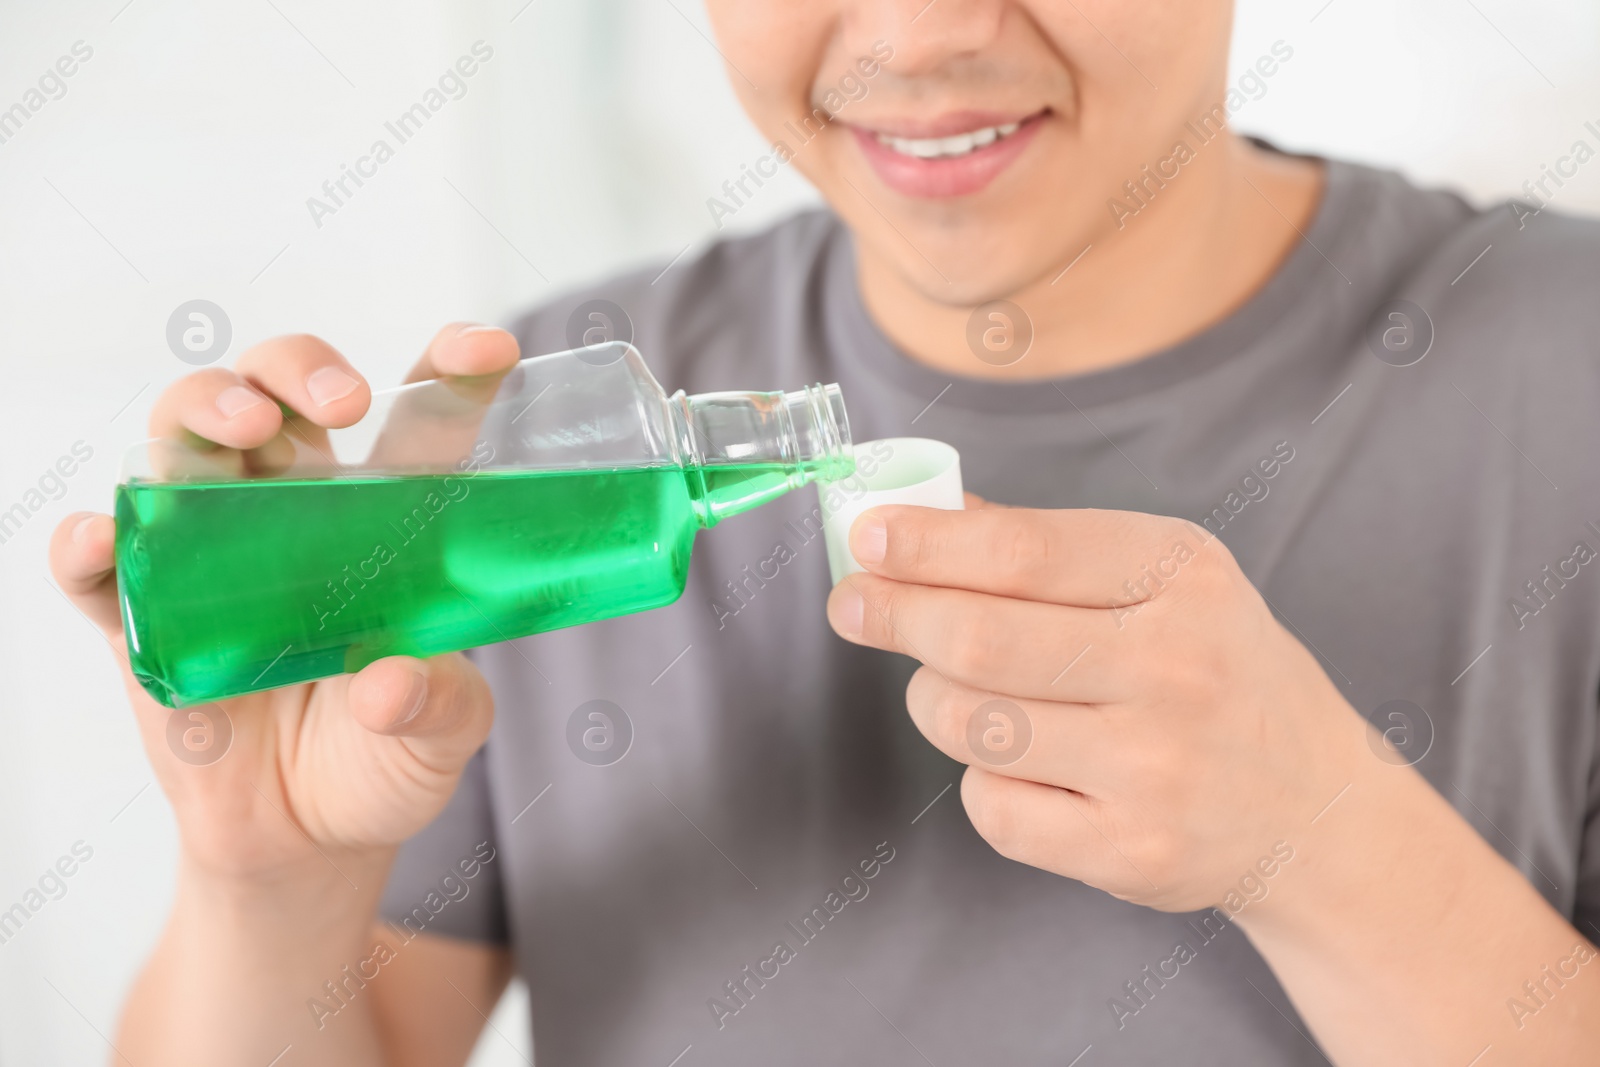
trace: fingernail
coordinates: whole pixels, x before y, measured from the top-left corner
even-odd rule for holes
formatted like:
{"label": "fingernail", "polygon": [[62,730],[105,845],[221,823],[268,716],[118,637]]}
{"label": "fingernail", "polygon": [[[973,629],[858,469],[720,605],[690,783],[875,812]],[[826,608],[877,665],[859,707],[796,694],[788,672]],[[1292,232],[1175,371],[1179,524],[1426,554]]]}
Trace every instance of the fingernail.
{"label": "fingernail", "polygon": [[842,637],[859,637],[863,631],[865,605],[862,597],[847,580],[837,593],[830,612],[835,629]]}
{"label": "fingernail", "polygon": [[336,367],[329,366],[317,370],[306,378],[306,388],[313,401],[321,407],[344,398],[357,389],[359,384],[357,380]]}
{"label": "fingernail", "polygon": [[466,326],[458,330],[455,336],[459,337],[465,335],[474,333],[494,331],[495,332],[503,332],[498,326],[475,324]]}
{"label": "fingernail", "polygon": [[87,540],[90,527],[98,516],[91,515],[80,520],[74,527],[71,534],[72,540],[76,543],[82,543]]}
{"label": "fingernail", "polygon": [[887,546],[887,525],[881,518],[869,512],[857,521],[851,540],[853,555],[862,566],[870,567],[882,562],[886,556]]}
{"label": "fingernail", "polygon": [[225,419],[231,419],[243,412],[257,405],[265,402],[265,397],[249,388],[235,385],[223,390],[216,399],[216,406]]}
{"label": "fingernail", "polygon": [[395,726],[402,726],[414,719],[420,712],[426,700],[427,692],[427,680],[421,673],[415,673],[407,698],[406,709],[402,716],[395,721]]}

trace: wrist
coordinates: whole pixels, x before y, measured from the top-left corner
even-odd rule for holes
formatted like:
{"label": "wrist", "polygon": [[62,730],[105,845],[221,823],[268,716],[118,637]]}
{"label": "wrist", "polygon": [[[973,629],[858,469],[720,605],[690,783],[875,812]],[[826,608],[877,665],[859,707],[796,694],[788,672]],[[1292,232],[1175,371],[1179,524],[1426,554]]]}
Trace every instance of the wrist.
{"label": "wrist", "polygon": [[1352,764],[1342,786],[1335,782],[1327,788],[1328,799],[1297,830],[1285,832],[1295,851],[1295,862],[1285,866],[1269,898],[1240,912],[1237,920],[1254,941],[1269,938],[1308,946],[1343,937],[1353,924],[1372,926],[1387,923],[1384,902],[1409,900],[1415,881],[1442,909],[1459,875],[1464,877],[1488,847],[1421,775],[1410,765],[1393,765],[1366,754]]}
{"label": "wrist", "polygon": [[396,849],[386,849],[316,859],[315,863],[253,870],[247,873],[215,870],[186,855],[180,861],[174,915],[204,916],[208,925],[255,931],[292,929],[301,933],[314,932],[327,933],[346,926],[364,932],[376,911]]}
{"label": "wrist", "polygon": [[1363,716],[1339,692],[1304,651],[1299,650],[1312,683],[1305,688],[1306,702],[1297,715],[1303,725],[1292,748],[1301,755],[1280,767],[1278,799],[1273,800],[1275,845],[1286,845],[1294,857],[1272,879],[1269,893],[1238,911],[1229,910],[1251,936],[1270,930],[1292,937],[1295,931],[1326,932],[1331,917],[1384,883],[1402,857],[1406,836],[1437,818],[1436,806],[1449,810],[1416,771],[1397,757],[1386,760],[1377,754],[1390,751]]}
{"label": "wrist", "polygon": [[[1268,898],[1237,913],[1237,921],[1290,996],[1333,1062],[1477,1062],[1486,1046],[1527,1040],[1515,1013],[1519,988],[1583,946],[1581,935],[1409,764],[1394,765],[1369,754],[1356,765],[1344,791],[1336,782],[1328,794],[1338,796],[1303,827],[1294,862],[1284,867]],[[1543,1029],[1544,1052],[1523,1044],[1519,1062],[1580,1062],[1575,1054],[1549,1051],[1574,1036],[1554,1026]],[[1581,1015],[1598,1003],[1592,991],[1565,995],[1562,1011]]]}
{"label": "wrist", "polygon": [[[363,983],[347,974],[372,952],[373,923],[393,850],[381,855],[340,856],[322,872],[304,866],[253,872],[250,876],[219,872],[185,855],[180,863],[174,905],[165,931],[128,999],[117,1043],[139,1062],[196,1064],[267,1063],[288,1044],[314,1046],[316,1061],[353,1065],[381,1063],[376,1026],[371,1013],[372,995],[357,997]],[[328,1000],[330,984],[349,980],[355,993]],[[340,1016],[338,1027],[326,1025],[330,1015]]]}

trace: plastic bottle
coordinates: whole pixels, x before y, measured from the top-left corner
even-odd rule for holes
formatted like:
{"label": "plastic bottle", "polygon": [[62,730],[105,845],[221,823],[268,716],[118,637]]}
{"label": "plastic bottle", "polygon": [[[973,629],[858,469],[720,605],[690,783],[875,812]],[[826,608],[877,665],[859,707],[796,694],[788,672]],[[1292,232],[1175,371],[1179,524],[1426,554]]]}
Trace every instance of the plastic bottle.
{"label": "plastic bottle", "polygon": [[323,431],[300,420],[287,420],[278,440],[248,453],[197,450],[177,441],[151,441],[130,452],[115,497],[117,575],[130,664],[141,685],[164,705],[185,706],[352,671],[384,656],[438,654],[665,605],[683,594],[695,532],[815,480],[846,476],[854,469],[847,418],[836,384],[789,392],[664,393],[631,345],[611,343],[523,360],[503,376],[419,383],[376,395],[371,412],[350,430]]}

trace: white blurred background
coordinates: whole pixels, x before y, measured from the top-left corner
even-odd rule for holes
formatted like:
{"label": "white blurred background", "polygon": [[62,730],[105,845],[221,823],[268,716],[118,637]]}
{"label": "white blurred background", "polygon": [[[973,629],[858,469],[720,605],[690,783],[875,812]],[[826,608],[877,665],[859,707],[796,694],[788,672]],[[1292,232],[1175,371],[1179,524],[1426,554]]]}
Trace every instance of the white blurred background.
{"label": "white blurred background", "polygon": [[[0,910],[16,901],[80,838],[95,855],[21,932],[0,946],[0,1064],[101,1063],[125,988],[160,929],[172,888],[176,836],[170,810],[150,778],[106,648],[45,578],[44,550],[51,527],[73,509],[107,510],[121,450],[139,438],[154,396],[187,369],[165,345],[165,321],[179,303],[202,297],[226,309],[239,348],[276,332],[312,331],[334,342],[378,382],[395,381],[438,325],[454,318],[496,321],[579,282],[649,260],[664,261],[715,233],[704,201],[764,147],[728,90],[699,0],[236,0],[227,4],[180,0],[0,0],[0,111],[13,105],[79,40],[93,55],[0,149],[0,512],[23,499],[55,461],[81,440],[94,456],[0,548]],[[1582,138],[1600,149],[1600,81],[1600,4],[1586,0],[1241,0],[1234,59],[1243,67],[1281,38],[1296,52],[1236,123],[1288,146],[1397,167],[1422,182],[1455,186],[1481,202],[1513,193]],[[461,98],[448,104],[334,215],[315,226],[305,204],[478,39],[494,49]],[[475,1066],[527,1063],[526,999],[514,989],[480,1044]],[[760,227],[815,197],[788,171],[738,214],[734,230]],[[1600,213],[1600,162],[1558,191],[1556,208]]]}

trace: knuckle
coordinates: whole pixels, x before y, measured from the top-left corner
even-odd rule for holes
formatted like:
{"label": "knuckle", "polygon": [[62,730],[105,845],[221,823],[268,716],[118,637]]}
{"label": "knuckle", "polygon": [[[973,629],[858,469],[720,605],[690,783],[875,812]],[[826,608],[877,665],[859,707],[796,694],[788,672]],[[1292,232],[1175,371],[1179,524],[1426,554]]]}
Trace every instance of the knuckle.
{"label": "knuckle", "polygon": [[276,339],[274,346],[285,357],[297,355],[338,355],[335,350],[328,342],[313,334],[300,332],[284,335]]}
{"label": "knuckle", "polygon": [[1215,675],[1206,668],[1205,657],[1192,653],[1168,657],[1162,666],[1155,692],[1161,693],[1165,702],[1179,709],[1191,709],[1203,703],[1206,696],[1215,685]]}
{"label": "knuckle", "polygon": [[292,333],[274,337],[245,351],[238,360],[237,367],[241,374],[269,374],[287,367],[291,368],[310,363],[343,362],[342,357],[329,343],[313,334],[305,333]]}
{"label": "knuckle", "polygon": [[889,546],[889,557],[899,564],[897,569],[912,574],[923,574],[937,566],[939,559],[939,550],[933,538],[928,535],[924,525],[913,511],[895,516],[895,521],[889,524],[891,535]]}
{"label": "knuckle", "polygon": [[458,713],[453,722],[455,732],[480,740],[487,735],[494,717],[494,699],[489,684],[477,667],[464,657],[460,657],[457,674],[458,682],[455,703]]}
{"label": "knuckle", "polygon": [[1215,594],[1231,588],[1234,577],[1240,573],[1238,566],[1230,550],[1220,538],[1211,537],[1199,544],[1192,564],[1195,574],[1207,591]]}
{"label": "knuckle", "polygon": [[1139,858],[1139,868],[1156,886],[1169,886],[1181,880],[1184,865],[1182,844],[1176,834],[1166,829],[1148,829],[1140,838],[1135,847],[1135,853]]}
{"label": "knuckle", "polygon": [[1225,574],[1218,552],[1221,542],[1216,542],[1199,552],[1189,566],[1192,589],[1196,595],[1212,599],[1223,590]]}
{"label": "knuckle", "polygon": [[434,671],[429,689],[437,687],[437,692],[429,693],[434,729],[442,733],[455,733],[471,720],[477,696],[477,687],[465,671],[452,664],[450,669]]}
{"label": "knuckle", "polygon": [[897,648],[901,647],[900,633],[903,610],[898,596],[886,585],[876,582],[863,582],[857,584],[857,590],[864,602],[863,619],[863,632],[877,644],[884,644]]}
{"label": "knuckle", "polygon": [[1150,550],[1162,559],[1179,564],[1185,569],[1195,565],[1196,561],[1204,555],[1209,544],[1218,543],[1216,536],[1201,526],[1186,519],[1163,516],[1150,540]]}
{"label": "knuckle", "polygon": [[1151,612],[1150,627],[1141,637],[1145,640],[1138,658],[1144,692],[1166,694],[1179,704],[1191,704],[1203,694],[1214,690],[1218,682],[1221,664],[1205,624],[1197,629],[1182,610],[1173,610],[1170,605],[1161,605]]}
{"label": "knuckle", "polygon": [[478,324],[473,320],[461,319],[448,322],[439,327],[431,339],[432,344],[442,345],[454,340]]}
{"label": "knuckle", "polygon": [[1199,524],[1188,519],[1175,517],[1170,519],[1169,533],[1171,538],[1177,541],[1185,542],[1197,549],[1208,542],[1216,539],[1211,532]]}
{"label": "knuckle", "polygon": [[1030,512],[1016,512],[1002,515],[1003,521],[997,523],[989,549],[993,563],[1000,568],[1019,577],[1048,572],[1054,564],[1052,553],[1053,540],[1045,522],[1038,514]]}
{"label": "knuckle", "polygon": [[174,422],[179,422],[194,414],[207,411],[222,391],[241,382],[241,378],[228,368],[209,367],[182,376],[170,385],[159,395],[148,416],[148,428],[153,436],[171,436]]}
{"label": "knuckle", "polygon": [[962,612],[946,625],[941,650],[941,658],[951,673],[962,679],[973,679],[985,676],[994,661],[996,640],[993,629],[975,612]]}
{"label": "knuckle", "polygon": [[1135,819],[1126,824],[1106,826],[1107,838],[1137,872],[1157,886],[1169,884],[1177,867],[1180,854],[1179,843],[1175,833],[1147,819]]}
{"label": "knuckle", "polygon": [[240,383],[240,378],[234,371],[220,367],[210,367],[190,374],[178,380],[164,395],[178,399],[190,404],[210,399],[213,394],[221,390]]}
{"label": "knuckle", "polygon": [[1152,794],[1167,795],[1178,789],[1193,771],[1192,757],[1179,750],[1176,746],[1148,741],[1144,744],[1131,746],[1130,760],[1133,765],[1133,778]]}

